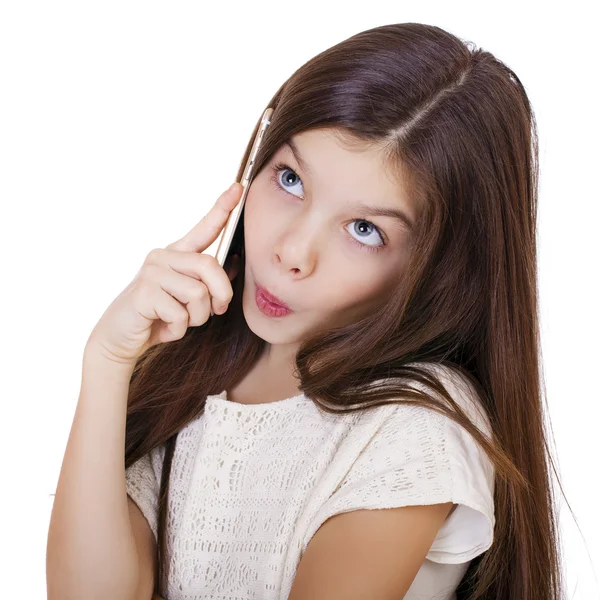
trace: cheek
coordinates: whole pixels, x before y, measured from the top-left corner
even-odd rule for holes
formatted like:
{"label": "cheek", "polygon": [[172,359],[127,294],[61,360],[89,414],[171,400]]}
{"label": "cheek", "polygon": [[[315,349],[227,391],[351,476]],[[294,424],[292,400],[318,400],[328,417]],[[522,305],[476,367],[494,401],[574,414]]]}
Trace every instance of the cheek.
{"label": "cheek", "polygon": [[255,187],[251,186],[246,199],[244,209],[244,224],[245,238],[247,246],[259,244],[263,245],[275,236],[276,232],[281,230],[284,224],[277,220],[276,204],[272,192],[265,190],[260,186]]}
{"label": "cheek", "polygon": [[247,246],[252,246],[257,236],[257,227],[261,220],[260,213],[260,207],[257,201],[257,193],[251,188],[247,196],[244,208],[244,223],[245,241]]}
{"label": "cheek", "polygon": [[323,279],[328,285],[319,286],[319,300],[322,305],[328,307],[332,310],[341,310],[363,306],[372,302],[384,292],[386,278],[382,273],[378,273],[375,269],[357,269],[351,264],[346,264],[344,268],[339,268],[339,263],[337,268],[331,268],[327,275],[323,274]]}

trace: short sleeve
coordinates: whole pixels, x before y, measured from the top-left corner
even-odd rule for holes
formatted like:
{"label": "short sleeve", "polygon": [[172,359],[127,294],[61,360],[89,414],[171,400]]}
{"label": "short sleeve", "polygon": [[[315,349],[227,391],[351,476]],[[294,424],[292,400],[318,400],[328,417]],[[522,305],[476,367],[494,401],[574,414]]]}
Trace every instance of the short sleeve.
{"label": "short sleeve", "polygon": [[158,496],[165,448],[162,444],[140,458],[125,471],[127,493],[137,505],[145,517],[157,539]]}
{"label": "short sleeve", "polygon": [[[489,548],[493,541],[494,517],[494,469],[493,464],[468,431],[448,417],[426,407],[403,404],[390,413],[377,432],[364,447],[340,484],[320,508],[309,526],[303,539],[303,551],[321,524],[334,515],[359,509],[378,509],[450,502],[456,503],[457,507],[444,522],[429,551],[426,558],[437,563],[457,564],[467,562]],[[488,437],[490,432],[489,422],[481,406],[473,402],[474,390],[464,378],[457,374],[441,378],[451,396],[465,411],[470,420]]]}

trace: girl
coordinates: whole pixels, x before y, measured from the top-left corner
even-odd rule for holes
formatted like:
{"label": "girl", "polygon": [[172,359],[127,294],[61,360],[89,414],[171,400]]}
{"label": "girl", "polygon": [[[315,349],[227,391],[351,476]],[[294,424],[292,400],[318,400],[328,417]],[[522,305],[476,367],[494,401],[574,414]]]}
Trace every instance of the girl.
{"label": "girl", "polygon": [[[275,111],[255,163],[255,173],[225,269],[203,250],[215,241],[241,194],[236,183],[193,230],[172,245],[151,251],[135,279],[103,315],[86,344],[81,394],[60,477],[49,531],[48,598],[250,598],[258,600],[354,600],[361,598],[547,600],[562,597],[556,518],[549,477],[551,462],[543,416],[536,279],[537,141],[534,115],[520,79],[499,59],[435,26],[405,22],[361,32],[311,59],[284,83],[268,104]],[[251,148],[249,143],[238,170],[239,181]]]}

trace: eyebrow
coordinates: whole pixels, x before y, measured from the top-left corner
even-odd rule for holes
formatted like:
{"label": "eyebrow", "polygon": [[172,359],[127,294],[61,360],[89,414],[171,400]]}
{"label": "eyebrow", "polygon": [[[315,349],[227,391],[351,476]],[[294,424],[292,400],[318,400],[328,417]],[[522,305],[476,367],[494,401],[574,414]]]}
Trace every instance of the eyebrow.
{"label": "eyebrow", "polygon": [[[389,217],[399,220],[405,224],[409,229],[413,228],[414,224],[413,222],[404,211],[396,208],[378,207],[372,207],[364,203],[360,203],[355,206],[356,210],[364,212],[364,214],[376,216]],[[298,149],[293,140],[289,139],[283,143],[283,146],[287,146],[292,152],[295,159],[300,166],[308,175],[312,175],[311,170],[307,163],[302,158]]]}

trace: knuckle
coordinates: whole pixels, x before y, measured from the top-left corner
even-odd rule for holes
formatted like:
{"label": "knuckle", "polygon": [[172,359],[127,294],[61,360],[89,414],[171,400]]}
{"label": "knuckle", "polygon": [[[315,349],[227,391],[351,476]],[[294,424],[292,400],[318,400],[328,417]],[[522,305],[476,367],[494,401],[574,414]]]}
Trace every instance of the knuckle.
{"label": "knuckle", "polygon": [[219,305],[222,310],[224,310],[228,308],[231,302],[232,298],[230,297],[226,299],[221,301]]}
{"label": "knuckle", "polygon": [[201,259],[204,263],[211,264],[211,266],[218,265],[218,261],[217,261],[216,257],[211,254],[205,252],[198,255],[198,256],[202,257]]}
{"label": "knuckle", "polygon": [[210,262],[212,258],[209,254],[201,253],[192,252],[189,257],[189,261],[188,263],[195,272],[199,279],[202,273],[206,270],[206,264]]}
{"label": "knuckle", "polygon": [[177,314],[176,319],[176,321],[183,324],[188,324],[189,314],[187,310],[183,305],[179,304],[174,307],[176,308],[175,309]]}
{"label": "knuckle", "polygon": [[135,304],[139,302],[149,295],[150,288],[150,281],[142,279],[134,289],[132,293]]}
{"label": "knuckle", "polygon": [[196,326],[204,324],[207,320],[208,315],[206,309],[201,311],[194,311],[190,313],[190,317],[189,324],[191,326]]}
{"label": "knuckle", "polygon": [[163,249],[159,248],[154,248],[147,254],[145,262],[149,263],[153,263],[157,262],[159,256]]}
{"label": "knuckle", "polygon": [[212,255],[204,253],[192,253],[192,267],[198,280],[202,281],[204,276],[206,278],[206,273],[211,271],[214,263],[218,264],[218,262]]}
{"label": "knuckle", "polygon": [[151,263],[145,263],[140,270],[139,274],[139,278],[142,282],[146,282],[154,277],[157,268],[155,264]]}
{"label": "knuckle", "polygon": [[208,291],[205,285],[201,282],[191,285],[190,296],[192,300],[204,300],[208,295]]}

